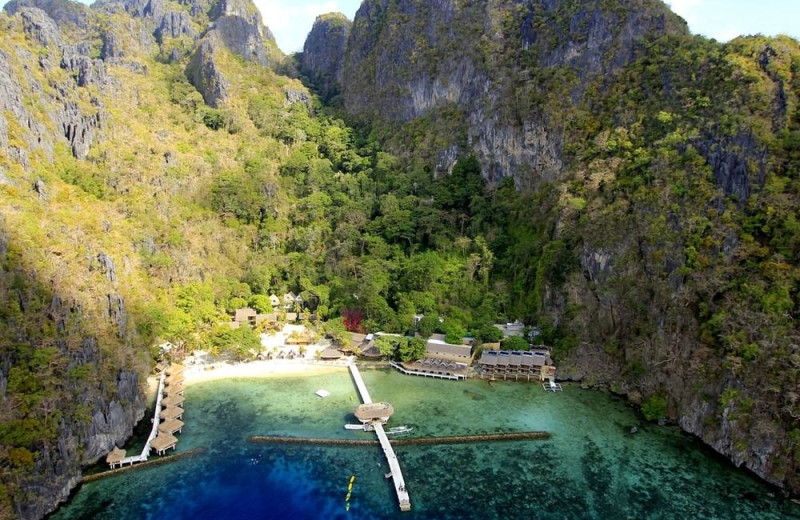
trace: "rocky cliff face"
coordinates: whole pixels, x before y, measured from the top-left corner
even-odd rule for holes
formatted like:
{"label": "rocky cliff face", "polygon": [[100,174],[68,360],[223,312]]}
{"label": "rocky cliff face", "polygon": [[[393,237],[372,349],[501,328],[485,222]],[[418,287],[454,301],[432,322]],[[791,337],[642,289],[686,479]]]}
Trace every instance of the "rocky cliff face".
{"label": "rocky cliff face", "polygon": [[[140,378],[141,366],[112,353],[117,341],[103,335],[103,330],[116,331],[116,337],[123,342],[131,338],[124,301],[109,282],[108,309],[104,317],[87,310],[83,299],[58,295],[47,289],[30,268],[20,261],[14,237],[0,219],[0,290],[4,320],[0,328],[5,338],[15,338],[0,354],[0,396],[3,414],[3,442],[16,437],[17,446],[4,455],[10,463],[0,475],[7,490],[17,498],[10,507],[17,518],[40,518],[52,511],[59,502],[66,499],[80,480],[82,467],[98,460],[114,447],[123,445],[142,416],[145,408]],[[52,330],[52,336],[42,336],[40,330]],[[8,513],[5,502],[1,510]],[[85,323],[95,323],[88,329]]]}
{"label": "rocky cliff face", "polygon": [[[86,263],[71,263],[41,246],[34,257],[19,248],[26,240],[17,233],[26,220],[9,223],[0,214],[0,331],[3,347],[0,354],[0,440],[3,463],[0,479],[5,491],[0,502],[0,518],[41,518],[66,499],[81,477],[81,468],[102,458],[112,447],[123,445],[144,413],[143,376],[149,369],[130,316],[113,255],[95,250]],[[6,4],[2,18],[5,44],[0,51],[0,182],[13,190],[11,196],[32,199],[47,214],[59,192],[35,174],[47,170],[52,162],[70,159],[85,160],[107,131],[110,117],[105,102],[120,85],[108,71],[108,67],[122,67],[141,75],[147,71],[136,59],[141,52],[153,52],[157,46],[151,26],[117,14],[122,12],[119,3],[100,6],[110,23],[98,32],[92,32],[94,12],[82,4],[47,0],[15,0]],[[91,279],[90,285],[100,296],[94,299],[66,279]],[[82,236],[79,232],[73,248],[81,250]],[[7,167],[18,180],[4,176]]]}
{"label": "rocky cliff face", "polygon": [[263,66],[275,65],[282,57],[272,34],[263,24],[260,14],[252,3],[239,0],[221,0],[210,7],[209,16],[212,21],[200,44],[195,51],[187,68],[187,76],[195,87],[201,92],[207,104],[216,107],[227,97],[228,81],[222,73],[219,63],[220,53],[225,51],[233,53],[247,60]]}
{"label": "rocky cliff face", "polygon": [[[330,75],[341,78],[345,110],[354,117],[401,123],[457,110],[466,132],[437,128],[436,133],[449,130],[428,153],[438,158],[439,168],[449,172],[458,153],[470,151],[477,153],[485,176],[493,181],[512,176],[520,187],[558,178],[562,166],[567,116],[561,110],[580,103],[587,87],[600,78],[610,76],[637,57],[637,47],[649,39],[687,32],[684,23],[658,2],[614,2],[614,6],[565,0],[528,2],[499,1],[466,3],[443,0],[434,2],[366,0],[356,15],[342,68]],[[550,97],[561,98],[555,107],[548,102]],[[309,45],[318,45],[313,31]]]}
{"label": "rocky cliff face", "polygon": [[305,42],[302,57],[302,67],[310,77],[313,84],[317,85],[321,95],[325,99],[329,99],[338,94],[343,78],[343,67],[346,48],[352,24],[342,13],[330,13],[317,18]]}

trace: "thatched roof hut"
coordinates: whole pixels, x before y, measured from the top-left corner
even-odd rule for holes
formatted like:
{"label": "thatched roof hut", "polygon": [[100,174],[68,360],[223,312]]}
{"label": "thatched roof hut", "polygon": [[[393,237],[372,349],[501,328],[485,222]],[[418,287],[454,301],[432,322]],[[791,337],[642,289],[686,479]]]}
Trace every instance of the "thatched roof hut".
{"label": "thatched roof hut", "polygon": [[388,421],[389,417],[393,414],[394,410],[391,404],[383,402],[358,405],[354,413],[355,417],[363,423],[367,423],[379,420],[383,422]]}
{"label": "thatched roof hut", "polygon": [[165,396],[174,395],[181,395],[185,391],[186,387],[182,384],[172,384],[164,388],[163,392]]}
{"label": "thatched roof hut", "polygon": [[171,419],[159,424],[158,429],[159,435],[164,434],[173,434],[181,431],[184,425],[182,421],[175,419]]}
{"label": "thatched roof hut", "polygon": [[169,407],[172,406],[181,406],[185,402],[185,398],[180,395],[172,395],[162,399],[162,405]]}
{"label": "thatched roof hut", "polygon": [[178,442],[178,439],[174,436],[170,434],[163,433],[159,433],[157,437],[151,441],[150,445],[152,449],[155,449],[158,454],[161,455],[167,450],[171,448],[174,449]]}
{"label": "thatched roof hut", "polygon": [[126,456],[126,451],[120,448],[114,447],[108,454],[106,458],[106,464],[107,462],[112,469],[116,465],[120,465]]}
{"label": "thatched roof hut", "polygon": [[294,337],[292,336],[288,337],[285,341],[286,345],[307,345],[312,343],[313,341],[309,334],[300,334]]}
{"label": "thatched roof hut", "polygon": [[343,353],[336,349],[329,348],[324,350],[320,353],[320,358],[324,360],[337,360],[343,357]]}
{"label": "thatched roof hut", "polygon": [[180,407],[174,406],[170,406],[165,408],[160,412],[159,417],[162,420],[181,419],[184,413],[184,409]]}
{"label": "thatched roof hut", "polygon": [[183,365],[173,363],[170,367],[166,369],[166,373],[168,376],[173,375],[180,374],[184,372],[184,368]]}
{"label": "thatched roof hut", "polygon": [[182,384],[185,380],[183,373],[179,374],[171,375],[165,378],[165,385],[169,386],[171,385],[175,385]]}

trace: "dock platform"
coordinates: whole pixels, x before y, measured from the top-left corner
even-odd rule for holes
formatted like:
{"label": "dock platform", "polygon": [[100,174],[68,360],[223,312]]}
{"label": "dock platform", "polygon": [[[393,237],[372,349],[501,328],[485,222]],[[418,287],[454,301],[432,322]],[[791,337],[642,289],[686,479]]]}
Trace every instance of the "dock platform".
{"label": "dock platform", "polygon": [[[372,423],[373,428],[377,435],[391,470],[391,475],[401,511],[410,511],[411,507],[410,498],[397,457],[380,421],[376,421]],[[353,362],[349,367],[351,374],[364,404],[370,404],[373,402],[366,386],[356,365]]]}

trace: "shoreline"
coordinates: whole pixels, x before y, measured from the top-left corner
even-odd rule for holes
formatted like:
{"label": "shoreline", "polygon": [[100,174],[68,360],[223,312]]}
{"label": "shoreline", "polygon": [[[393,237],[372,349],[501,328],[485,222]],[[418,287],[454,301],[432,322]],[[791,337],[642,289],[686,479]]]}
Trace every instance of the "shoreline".
{"label": "shoreline", "polygon": [[299,360],[277,360],[253,361],[241,363],[219,362],[207,365],[186,366],[184,373],[184,383],[187,387],[194,384],[223,379],[246,378],[256,379],[312,376],[347,371],[347,364],[333,364],[311,363],[306,360]]}

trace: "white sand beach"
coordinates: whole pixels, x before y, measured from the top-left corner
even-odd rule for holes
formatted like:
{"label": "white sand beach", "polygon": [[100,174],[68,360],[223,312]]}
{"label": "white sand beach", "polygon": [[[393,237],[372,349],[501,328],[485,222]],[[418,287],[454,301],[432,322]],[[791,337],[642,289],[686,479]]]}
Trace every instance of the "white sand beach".
{"label": "white sand beach", "polygon": [[243,363],[237,363],[221,362],[205,365],[187,366],[184,373],[186,386],[207,381],[231,378],[271,378],[308,376],[339,372],[347,370],[346,364],[340,362],[336,364],[325,364],[313,362],[303,359],[296,360],[280,360],[254,361]]}

